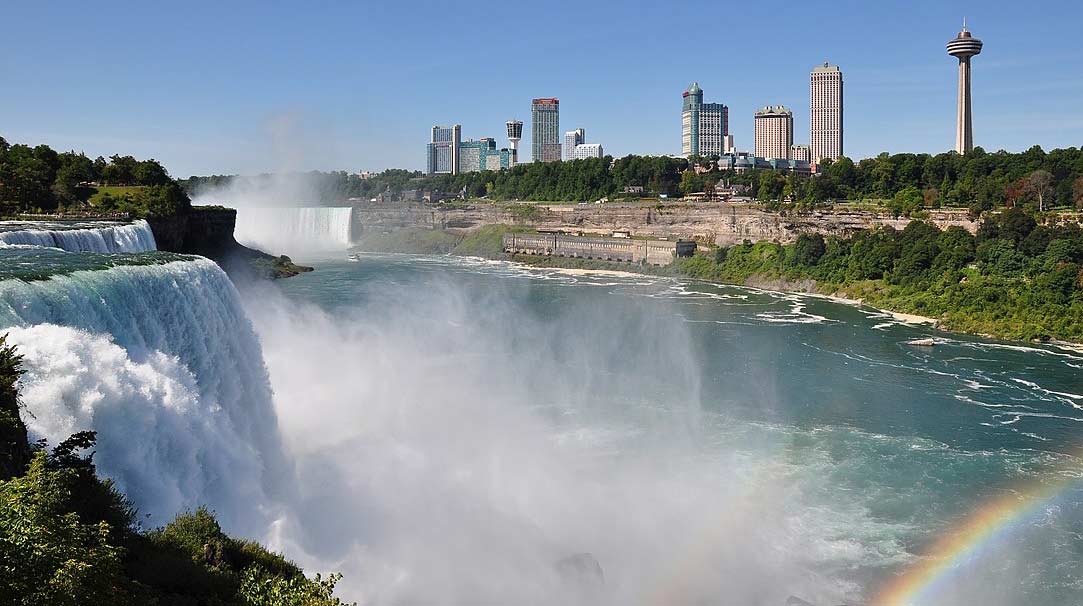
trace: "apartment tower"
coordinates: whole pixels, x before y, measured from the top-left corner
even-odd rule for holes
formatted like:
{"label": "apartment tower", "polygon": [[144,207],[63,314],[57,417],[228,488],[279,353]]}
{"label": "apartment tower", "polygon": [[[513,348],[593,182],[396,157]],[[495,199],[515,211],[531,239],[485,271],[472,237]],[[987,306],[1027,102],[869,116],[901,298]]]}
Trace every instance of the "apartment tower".
{"label": "apartment tower", "polygon": [[564,135],[564,160],[572,160],[576,159],[575,152],[577,146],[585,143],[585,131],[582,127],[571,131],[566,131]]}
{"label": "apartment tower", "polygon": [[767,106],[755,113],[755,156],[767,159],[788,159],[793,145],[793,114],[787,107],[780,106]]}
{"label": "apartment tower", "polygon": [[460,163],[459,155],[461,142],[461,126],[456,124],[449,127],[439,126],[433,126],[431,130],[431,137],[430,142],[427,146],[427,174],[458,174]]}
{"label": "apartment tower", "polygon": [[843,155],[843,80],[840,68],[826,62],[821,66],[817,66],[810,74],[810,149],[813,162],[819,162],[824,159],[836,160]]}
{"label": "apartment tower", "polygon": [[555,98],[534,98],[532,102],[531,112],[532,120],[532,162],[538,162],[561,161],[561,146],[559,126],[559,100]]}
{"label": "apartment tower", "polygon": [[683,94],[682,115],[682,157],[720,155],[725,151],[724,141],[729,134],[728,125],[728,107],[720,103],[703,103],[703,91],[695,81]]}

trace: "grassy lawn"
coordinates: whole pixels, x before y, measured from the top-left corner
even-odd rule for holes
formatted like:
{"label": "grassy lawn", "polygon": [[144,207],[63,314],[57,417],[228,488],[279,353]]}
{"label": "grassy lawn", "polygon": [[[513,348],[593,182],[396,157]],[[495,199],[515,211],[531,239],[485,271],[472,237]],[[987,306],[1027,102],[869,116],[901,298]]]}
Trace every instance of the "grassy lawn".
{"label": "grassy lawn", "polygon": [[144,188],[144,186],[100,186],[93,189],[88,201],[91,206],[97,206],[98,200],[106,193],[116,197],[120,197],[130,193],[134,193]]}

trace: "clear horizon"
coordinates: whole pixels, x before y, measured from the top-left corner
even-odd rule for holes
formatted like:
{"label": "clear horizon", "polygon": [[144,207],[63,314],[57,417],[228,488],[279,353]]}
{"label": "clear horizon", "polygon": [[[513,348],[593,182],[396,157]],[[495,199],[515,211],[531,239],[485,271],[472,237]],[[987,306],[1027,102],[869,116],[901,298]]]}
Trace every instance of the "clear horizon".
{"label": "clear horizon", "polygon": [[808,74],[826,60],[841,67],[845,82],[845,154],[856,159],[887,152],[939,153],[954,148],[956,61],[943,48],[963,22],[986,45],[973,64],[975,144],[989,151],[1079,146],[1083,134],[1083,44],[1077,31],[1083,8],[1068,2],[1043,3],[1042,9],[1022,13],[1016,3],[919,2],[907,7],[870,6],[855,2],[796,5],[765,14],[754,6],[719,7],[710,3],[589,5],[555,2],[534,10],[489,3],[448,8],[441,4],[311,8],[234,4],[224,7],[200,3],[177,8],[131,4],[89,8],[74,4],[9,7],[8,52],[1,61],[8,92],[0,101],[0,135],[12,143],[44,144],[93,156],[118,153],[158,159],[176,176],[308,170],[424,169],[424,148],[432,124],[462,123],[463,138],[494,137],[505,146],[504,121],[524,121],[523,152],[529,155],[531,97],[559,97],[562,131],[585,127],[587,143],[601,143],[608,155],[679,153],[681,92],[698,80],[706,101],[726,103],[738,150],[752,149],[752,112],[765,105],[787,105],[795,114],[795,143],[808,143]]}

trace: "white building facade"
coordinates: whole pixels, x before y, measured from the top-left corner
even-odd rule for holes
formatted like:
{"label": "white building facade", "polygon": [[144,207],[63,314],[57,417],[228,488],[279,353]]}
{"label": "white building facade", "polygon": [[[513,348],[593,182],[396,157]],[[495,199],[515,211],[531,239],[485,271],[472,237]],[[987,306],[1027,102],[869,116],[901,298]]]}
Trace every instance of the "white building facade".
{"label": "white building facade", "polygon": [[814,68],[810,76],[810,148],[813,162],[819,162],[824,159],[836,160],[843,155],[843,80],[840,67],[826,63]]}
{"label": "white building facade", "polygon": [[575,160],[593,158],[602,158],[604,155],[604,151],[602,145],[597,143],[580,143],[574,148],[571,159]]}
{"label": "white building facade", "polygon": [[571,131],[566,131],[564,135],[564,160],[571,160],[575,159],[575,150],[578,145],[585,143],[585,131],[582,127]]}

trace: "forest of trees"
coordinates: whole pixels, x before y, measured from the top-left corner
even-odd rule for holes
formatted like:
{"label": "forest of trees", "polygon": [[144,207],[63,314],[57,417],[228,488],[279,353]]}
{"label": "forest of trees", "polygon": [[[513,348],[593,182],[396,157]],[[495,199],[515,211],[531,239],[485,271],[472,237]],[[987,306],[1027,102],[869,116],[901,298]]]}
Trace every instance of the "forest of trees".
{"label": "forest of trees", "polygon": [[802,234],[795,243],[784,245],[770,242],[748,243],[730,248],[717,248],[712,255],[677,260],[672,270],[689,277],[740,284],[753,275],[816,280],[822,292],[840,294],[861,299],[874,306],[939,318],[946,328],[1016,339],[1054,338],[1083,341],[1083,231],[1078,224],[1042,225],[1020,207],[987,216],[974,236],[958,226],[943,230],[923,221],[911,221],[903,231],[888,227],[860,231],[848,238],[823,237],[817,234]]}
{"label": "forest of trees", "polygon": [[[716,158],[685,158],[634,156],[519,165],[508,170],[449,175],[430,175],[398,169],[388,170],[367,179],[344,172],[313,172],[302,175],[313,183],[321,203],[330,204],[350,198],[370,198],[383,191],[399,192],[409,189],[437,190],[496,200],[559,201],[592,201],[605,197],[620,198],[627,187],[644,187],[647,196],[674,195],[705,191],[721,181],[750,186],[750,195],[768,204],[788,203],[807,206],[842,200],[873,200],[904,216],[924,208],[968,207],[975,216],[986,210],[1021,205],[1041,211],[1057,208],[1083,208],[1083,151],[1076,147],[1045,152],[1036,146],[1022,153],[987,153],[979,147],[963,157],[953,152],[938,154],[884,154],[855,163],[848,158],[825,162],[819,176],[790,175],[766,169],[739,174],[717,170]],[[231,183],[233,176],[193,177],[183,182],[191,194],[207,187]],[[700,170],[688,170],[695,164]]]}
{"label": "forest of trees", "polygon": [[[710,190],[720,181],[749,186],[749,194],[769,206],[788,204],[799,208],[846,200],[872,200],[899,215],[913,215],[924,208],[967,207],[975,217],[987,210],[1019,206],[1038,212],[1054,209],[1083,209],[1083,148],[1066,148],[1046,152],[1036,146],[1022,153],[987,153],[979,147],[964,156],[951,152],[939,154],[884,154],[855,163],[848,158],[824,162],[821,175],[811,176],[761,170],[738,173],[720,171],[714,157],[685,159],[662,156],[631,156],[521,165],[505,170],[449,175],[425,175],[416,171],[389,169],[367,179],[344,171],[299,173],[315,199],[300,201],[334,205],[350,198],[371,198],[385,191],[396,193],[411,189],[433,190],[495,200],[558,201],[589,201],[640,196],[624,192],[629,188],[644,188],[644,196],[673,196]],[[117,155],[92,159],[74,151],[58,153],[45,145],[10,144],[0,137],[0,214],[64,208],[86,208],[95,186],[143,186],[146,190],[94,196],[95,210],[166,214],[187,203],[187,196],[176,190],[177,184],[159,162]],[[178,183],[191,195],[233,182],[234,176],[191,177]],[[260,175],[245,179],[271,180],[282,176]]]}
{"label": "forest of trees", "polygon": [[95,191],[91,183],[107,186],[142,186],[162,188],[154,192],[147,192],[152,198],[159,194],[172,198],[175,204],[179,199],[176,184],[162,165],[154,159],[138,160],[131,156],[114,155],[109,158],[98,157],[92,160],[84,154],[71,151],[59,153],[43,143],[34,147],[23,144],[10,144],[0,136],[0,214],[37,211],[50,211],[67,207],[82,207]]}

